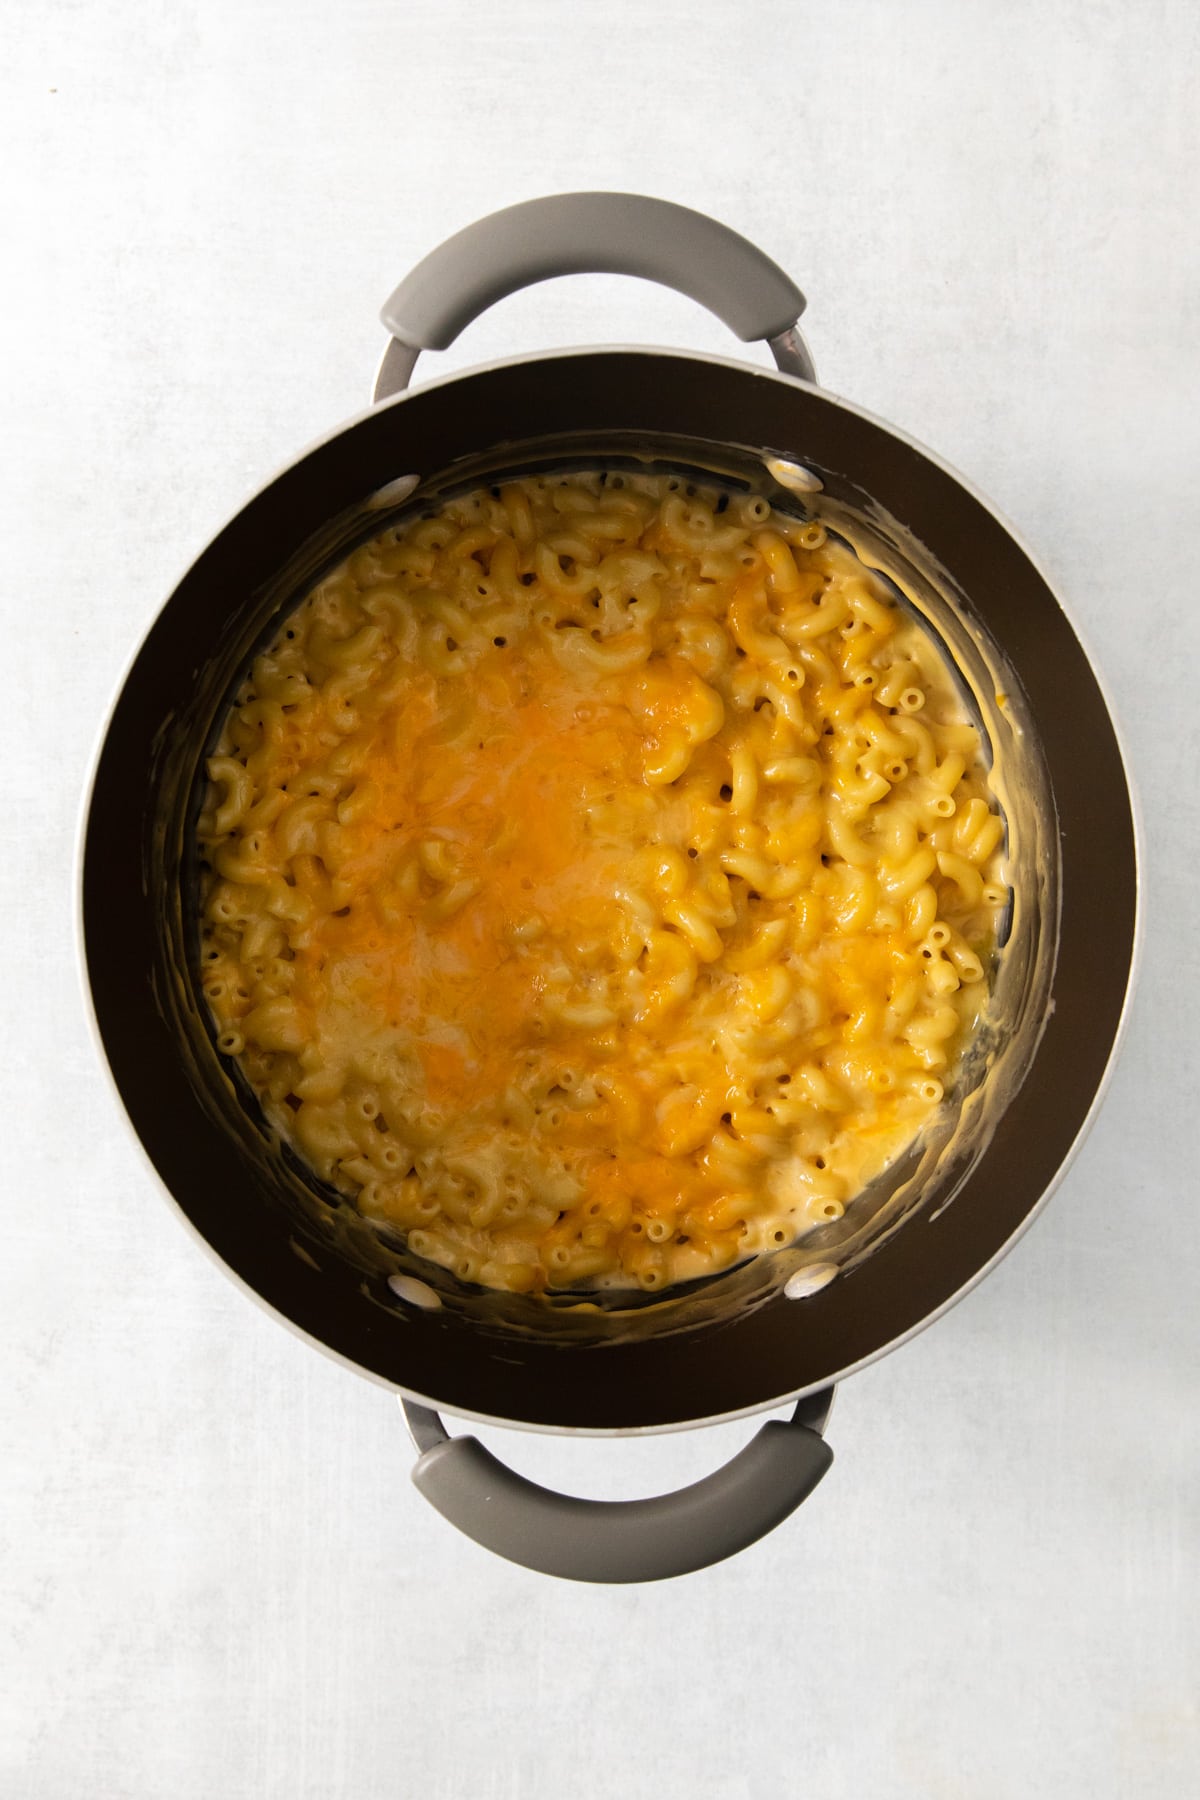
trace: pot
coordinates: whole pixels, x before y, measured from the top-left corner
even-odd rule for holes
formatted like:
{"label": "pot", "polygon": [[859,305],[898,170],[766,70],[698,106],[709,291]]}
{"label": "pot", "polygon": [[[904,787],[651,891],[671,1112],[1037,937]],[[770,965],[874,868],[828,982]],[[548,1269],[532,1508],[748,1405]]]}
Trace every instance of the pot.
{"label": "pot", "polygon": [[[1136,934],[1136,845],[1129,786],[1103,692],[1060,603],[1011,529],[964,479],[901,433],[820,388],[796,324],[805,300],[786,275],[743,238],[699,214],[641,197],[588,193],[530,202],[481,221],[437,249],[398,287],[382,313],[391,333],[372,407],[289,464],[220,531],[180,582],[138,652],[102,737],[86,819],[82,868],[82,939],[99,1040],[134,1129],[180,1211],[233,1277],[310,1341],[401,1394],[419,1451],[415,1482],[454,1523],[499,1553],[546,1572],[601,1581],[652,1579],[703,1566],[751,1543],[800,1504],[832,1460],[822,1435],[834,1384],[908,1339],[970,1290],[1027,1227],[1068,1164],[1102,1094],[1126,1008]],[[927,615],[951,654],[994,757],[993,783],[1006,814],[1014,899],[990,1028],[969,1064],[959,1105],[843,1219],[789,1248],[664,1295],[521,1296],[472,1289],[382,1238],[339,1194],[319,1190],[289,1150],[271,1137],[236,1072],[217,1055],[196,980],[194,828],[207,756],[240,669],[315,579],[404,509],[500,476],[597,462],[670,465],[757,488],[778,504],[809,504]],[[714,356],[615,347],[517,357],[405,392],[418,352],[443,347],[487,304],[533,281],[578,270],[635,273],[693,295],[745,340],[766,339],[779,373]],[[727,1468],[674,1496],[610,1506],[552,1495],[507,1470],[470,1437],[447,1437],[437,1409],[493,1423],[589,1434],[665,1430],[777,1408],[795,1402],[790,1422],[771,1421]]]}

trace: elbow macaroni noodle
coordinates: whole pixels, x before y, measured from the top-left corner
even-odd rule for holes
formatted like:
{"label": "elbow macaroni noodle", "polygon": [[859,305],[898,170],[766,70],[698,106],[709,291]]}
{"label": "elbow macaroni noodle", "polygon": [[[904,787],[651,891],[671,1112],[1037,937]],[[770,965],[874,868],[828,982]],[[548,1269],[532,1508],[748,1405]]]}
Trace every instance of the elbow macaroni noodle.
{"label": "elbow macaroni noodle", "polygon": [[274,1127],[366,1216],[404,1232],[411,1250],[474,1283],[520,1291],[603,1285],[657,1290],[783,1244],[834,1218],[913,1141],[936,1111],[987,1000],[998,918],[1009,897],[1000,875],[1004,829],[960,693],[932,636],[823,526],[679,477],[608,472],[532,478],[466,494],[361,546],[304,600],[253,664],[222,727],[198,834],[207,869],[202,905],[202,986],[223,1055],[236,1059]]}

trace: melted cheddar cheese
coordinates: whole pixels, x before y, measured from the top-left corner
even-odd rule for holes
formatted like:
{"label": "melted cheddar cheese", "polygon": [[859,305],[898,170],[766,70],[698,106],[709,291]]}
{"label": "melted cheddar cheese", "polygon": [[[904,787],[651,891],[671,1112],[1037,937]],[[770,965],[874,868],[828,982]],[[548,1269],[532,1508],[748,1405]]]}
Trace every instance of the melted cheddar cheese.
{"label": "melted cheddar cheese", "polygon": [[581,473],[471,493],[383,534],[356,552],[297,607],[246,675],[208,768],[201,977],[222,1053],[237,1059],[271,1119],[322,1177],[462,1279],[521,1291],[602,1283],[657,1289],[783,1243],[833,1218],[915,1138],[936,1110],[987,997],[1003,829],[959,691],[929,631],[819,525],[671,477]]}

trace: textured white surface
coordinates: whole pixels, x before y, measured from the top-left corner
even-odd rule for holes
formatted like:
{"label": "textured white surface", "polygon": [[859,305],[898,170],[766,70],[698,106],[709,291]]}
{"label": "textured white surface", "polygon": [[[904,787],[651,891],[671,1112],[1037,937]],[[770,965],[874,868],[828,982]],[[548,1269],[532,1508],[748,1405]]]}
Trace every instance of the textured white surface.
{"label": "textured white surface", "polygon": [[[518,1800],[573,1794],[910,1800],[1194,1795],[1200,1788],[1197,1112],[1197,622],[1192,554],[1200,526],[1200,258],[1196,225],[1200,13],[1189,4],[742,3],[415,5],[409,0],[181,0],[167,6],[20,0],[6,11],[2,445],[8,698],[3,709],[4,1118],[0,1416],[0,1795],[3,1799],[368,1800],[393,1795]],[[665,1586],[594,1592],[524,1574],[455,1537],[416,1497],[395,1402],[300,1344],[235,1290],[183,1233],[125,1132],[86,1033],[73,960],[71,866],[79,796],[102,713],[128,655],[186,561],[267,472],[364,401],[381,343],[374,312],[404,270],[445,235],[495,206],[576,186],[650,191],[709,210],[760,243],[809,290],[808,330],[822,377],[964,467],[1020,527],[1071,604],[1124,722],[1145,813],[1147,928],[1141,995],[1107,1107],[1043,1221],[982,1288],[931,1332],[846,1385],[831,1424],[837,1467],[796,1519],[730,1565]],[[470,330],[440,368],[552,343],[636,338],[724,350],[721,329],[679,298],[615,280],[573,280],[516,298]],[[597,1494],[647,1491],[699,1475],[752,1429],[612,1445],[523,1438],[506,1447],[525,1471]]]}

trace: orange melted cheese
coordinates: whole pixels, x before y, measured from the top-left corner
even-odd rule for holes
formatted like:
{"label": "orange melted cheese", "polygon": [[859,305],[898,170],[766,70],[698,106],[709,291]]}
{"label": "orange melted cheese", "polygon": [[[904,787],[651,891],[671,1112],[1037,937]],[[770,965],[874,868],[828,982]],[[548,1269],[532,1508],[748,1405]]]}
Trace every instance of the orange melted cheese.
{"label": "orange melted cheese", "polygon": [[[539,980],[514,948],[513,930],[528,919],[600,920],[620,873],[619,856],[588,834],[579,795],[615,770],[626,781],[634,767],[628,722],[615,707],[580,708],[576,692],[530,691],[535,662],[513,651],[502,674],[483,685],[467,734],[449,750],[423,708],[403,704],[383,719],[364,744],[363,777],[373,790],[369,803],[342,832],[341,908],[322,915],[298,952],[297,992],[307,1008],[310,1031],[336,1007],[351,1009],[365,1023],[383,1019],[412,1033],[428,1098],[436,1105],[470,1104],[502,1093],[538,1016]],[[447,918],[436,918],[396,897],[393,875],[426,842],[452,846],[456,878],[473,886],[470,901]],[[320,754],[321,724],[315,720],[300,760]]]}
{"label": "orange melted cheese", "polygon": [[211,865],[205,896],[204,985],[224,1053],[237,1058],[270,1114],[323,1177],[463,1279],[521,1290],[602,1282],[659,1288],[787,1241],[837,1216],[930,1119],[987,995],[986,960],[1003,889],[995,868],[1003,829],[988,792],[977,738],[932,641],[821,528],[664,478],[574,476],[470,495],[363,548],[309,597],[250,671],[219,745],[200,835]]}

